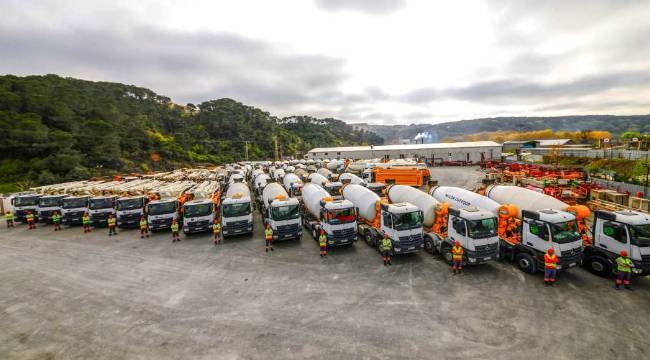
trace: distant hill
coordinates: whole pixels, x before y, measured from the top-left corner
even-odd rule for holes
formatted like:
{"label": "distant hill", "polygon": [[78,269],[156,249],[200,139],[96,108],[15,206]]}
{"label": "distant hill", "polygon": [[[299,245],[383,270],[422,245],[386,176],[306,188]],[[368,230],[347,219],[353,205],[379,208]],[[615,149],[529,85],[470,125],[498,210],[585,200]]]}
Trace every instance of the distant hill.
{"label": "distant hill", "polygon": [[279,155],[296,157],[315,147],[383,143],[383,139],[370,132],[354,129],[342,121],[301,116],[281,119],[255,107],[248,106],[231,99],[209,100],[197,105],[176,105],[168,97],[157,94],[148,89],[119,83],[85,81],[53,75],[20,77],[8,75],[0,77],[0,192],[13,190],[17,181],[24,185],[43,184],[122,172],[141,172],[202,164],[216,164],[244,160],[247,152],[249,160],[273,159],[276,139]]}
{"label": "distant hill", "polygon": [[633,130],[643,132],[650,132],[650,115],[621,116],[605,115],[588,115],[586,116],[532,117],[503,117],[466,120],[436,124],[388,125],[353,124],[355,128],[373,132],[384,139],[386,143],[396,143],[401,139],[405,140],[410,139],[425,137],[427,142],[436,142],[448,138],[455,138],[477,133],[501,131],[517,131],[521,132],[548,129],[559,131],[604,130],[616,135],[628,130]]}

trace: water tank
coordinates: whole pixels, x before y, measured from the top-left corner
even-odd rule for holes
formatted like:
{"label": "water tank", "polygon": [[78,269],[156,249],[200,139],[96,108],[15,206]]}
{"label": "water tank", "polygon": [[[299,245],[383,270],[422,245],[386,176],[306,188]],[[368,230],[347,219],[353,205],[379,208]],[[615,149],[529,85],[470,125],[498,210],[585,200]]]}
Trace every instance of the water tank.
{"label": "water tank", "polygon": [[264,207],[267,207],[269,204],[269,200],[272,201],[279,197],[284,197],[284,199],[288,199],[288,195],[284,188],[278,183],[269,183],[264,189],[262,195]]}
{"label": "water tank", "polygon": [[459,187],[439,186],[431,189],[430,193],[438,202],[447,202],[451,208],[460,209],[478,208],[486,210],[496,214],[500,205],[499,203],[487,197],[471,191]]}
{"label": "water tank", "polygon": [[250,198],[250,191],[248,187],[245,183],[241,183],[237,182],[238,183],[233,183],[229,185],[226,195],[227,198],[231,198],[237,194],[240,194],[241,198],[246,197]]}
{"label": "water tank", "polygon": [[327,164],[327,169],[333,171],[334,171],[343,163],[338,160],[334,159]]}
{"label": "water tank", "polygon": [[302,196],[303,202],[305,206],[310,213],[317,218],[321,217],[320,216],[320,202],[322,199],[330,197],[330,196],[321,186],[313,184],[306,184],[302,191]]}
{"label": "water tank", "polygon": [[343,197],[347,200],[351,201],[359,210],[359,215],[367,220],[373,220],[376,215],[376,203],[380,200],[379,196],[370,190],[363,186],[355,184],[351,184],[343,187]]}
{"label": "water tank", "polygon": [[414,205],[422,211],[424,216],[423,225],[430,228],[435,222],[435,209],[439,202],[432,196],[422,191],[412,187],[403,185],[394,185],[389,187],[387,193],[388,197],[392,203],[402,203],[406,202]]}
{"label": "water tank", "polygon": [[330,182],[327,178],[322,175],[318,173],[313,173],[308,176],[309,181],[314,184],[319,185],[322,187],[324,187],[326,183]]}
{"label": "water tank", "polygon": [[365,181],[356,175],[351,173],[345,173],[340,175],[339,180],[343,183],[347,182],[345,181],[350,179],[349,183],[351,184],[355,184],[364,185]]}
{"label": "water tank", "polygon": [[274,173],[273,174],[274,178],[276,181],[280,181],[285,175],[285,171],[282,169],[276,169]]}
{"label": "water tank", "polygon": [[521,210],[536,211],[546,209],[551,209],[563,211],[567,209],[568,205],[565,203],[553,197],[528,189],[516,186],[508,185],[494,185],[486,188],[486,195],[491,199],[501,204],[513,204],[519,208],[519,216],[521,216]]}
{"label": "water tank", "polygon": [[303,185],[302,184],[302,180],[295,174],[291,173],[287,173],[284,177],[283,179],[283,183],[286,190],[289,191],[291,190],[291,186],[293,183],[294,187]]}

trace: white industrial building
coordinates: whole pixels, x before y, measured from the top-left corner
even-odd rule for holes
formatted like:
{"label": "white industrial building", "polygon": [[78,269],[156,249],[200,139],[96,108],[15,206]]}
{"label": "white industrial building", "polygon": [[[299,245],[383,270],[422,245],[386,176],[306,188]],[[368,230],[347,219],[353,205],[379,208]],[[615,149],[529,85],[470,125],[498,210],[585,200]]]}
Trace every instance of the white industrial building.
{"label": "white industrial building", "polygon": [[343,159],[373,159],[378,158],[389,159],[412,158],[424,159],[428,162],[435,163],[440,163],[446,161],[458,161],[475,163],[486,160],[501,160],[502,146],[496,142],[488,141],[478,141],[476,142],[465,142],[422,144],[385,145],[375,146],[358,146],[323,148],[315,148],[308,152],[307,157],[314,159],[330,159],[334,158]]}

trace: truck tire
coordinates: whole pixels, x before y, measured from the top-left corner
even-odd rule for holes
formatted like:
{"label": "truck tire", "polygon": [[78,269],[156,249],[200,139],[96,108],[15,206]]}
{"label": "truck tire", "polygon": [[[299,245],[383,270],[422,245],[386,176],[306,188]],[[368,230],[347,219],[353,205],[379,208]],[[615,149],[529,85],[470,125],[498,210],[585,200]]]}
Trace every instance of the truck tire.
{"label": "truck tire", "polygon": [[532,274],[536,273],[537,269],[536,261],[535,261],[534,257],[527,253],[520,253],[515,257],[515,261],[520,270],[527,273]]}
{"label": "truck tire", "polygon": [[312,230],[312,236],[315,241],[319,240],[318,239],[318,232],[316,227],[313,227]]}
{"label": "truck tire", "polygon": [[448,265],[453,265],[453,257],[451,251],[451,247],[448,243],[443,243],[441,246],[441,254],[443,258]]}
{"label": "truck tire", "polygon": [[374,240],[372,235],[370,231],[367,231],[365,235],[365,240],[366,242],[369,246],[374,247]]}
{"label": "truck tire", "polygon": [[425,251],[431,254],[435,254],[435,246],[432,238],[428,236],[425,236],[424,239],[424,247]]}
{"label": "truck tire", "polygon": [[601,256],[591,256],[584,260],[583,265],[591,272],[599,276],[604,277],[608,276],[612,271],[612,267],[609,261],[605,258]]}

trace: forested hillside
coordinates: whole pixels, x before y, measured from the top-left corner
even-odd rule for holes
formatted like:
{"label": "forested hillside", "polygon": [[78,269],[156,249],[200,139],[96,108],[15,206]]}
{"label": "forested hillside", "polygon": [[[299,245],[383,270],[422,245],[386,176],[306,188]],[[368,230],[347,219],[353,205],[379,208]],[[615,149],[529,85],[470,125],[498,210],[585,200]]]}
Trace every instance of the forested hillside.
{"label": "forested hillside", "polygon": [[117,172],[138,172],[201,164],[217,164],[244,159],[247,146],[249,159],[268,159],[274,156],[274,138],[277,139],[279,154],[286,156],[299,155],[314,147],[348,144],[383,143],[382,139],[370,132],[358,131],[338,120],[303,117],[279,119],[259,109],[242,104],[230,99],[210,100],[197,105],[178,106],[168,98],[141,87],[106,82],[92,82],[50,75],[24,77],[0,76],[0,183],[10,190],[16,182],[38,184],[85,178]]}
{"label": "forested hillside", "polygon": [[465,136],[473,134],[508,131],[515,132],[525,132],[549,129],[554,131],[575,132],[594,130],[607,131],[614,135],[618,135],[626,131],[638,131],[642,133],[650,132],[650,115],[619,116],[605,115],[590,115],[584,116],[534,117],[509,117],[487,118],[457,121],[438,124],[386,125],[354,124],[355,128],[371,131],[384,138],[386,143],[393,143],[401,139],[413,139],[420,134],[425,134],[430,142],[442,141],[448,138],[461,139]]}

